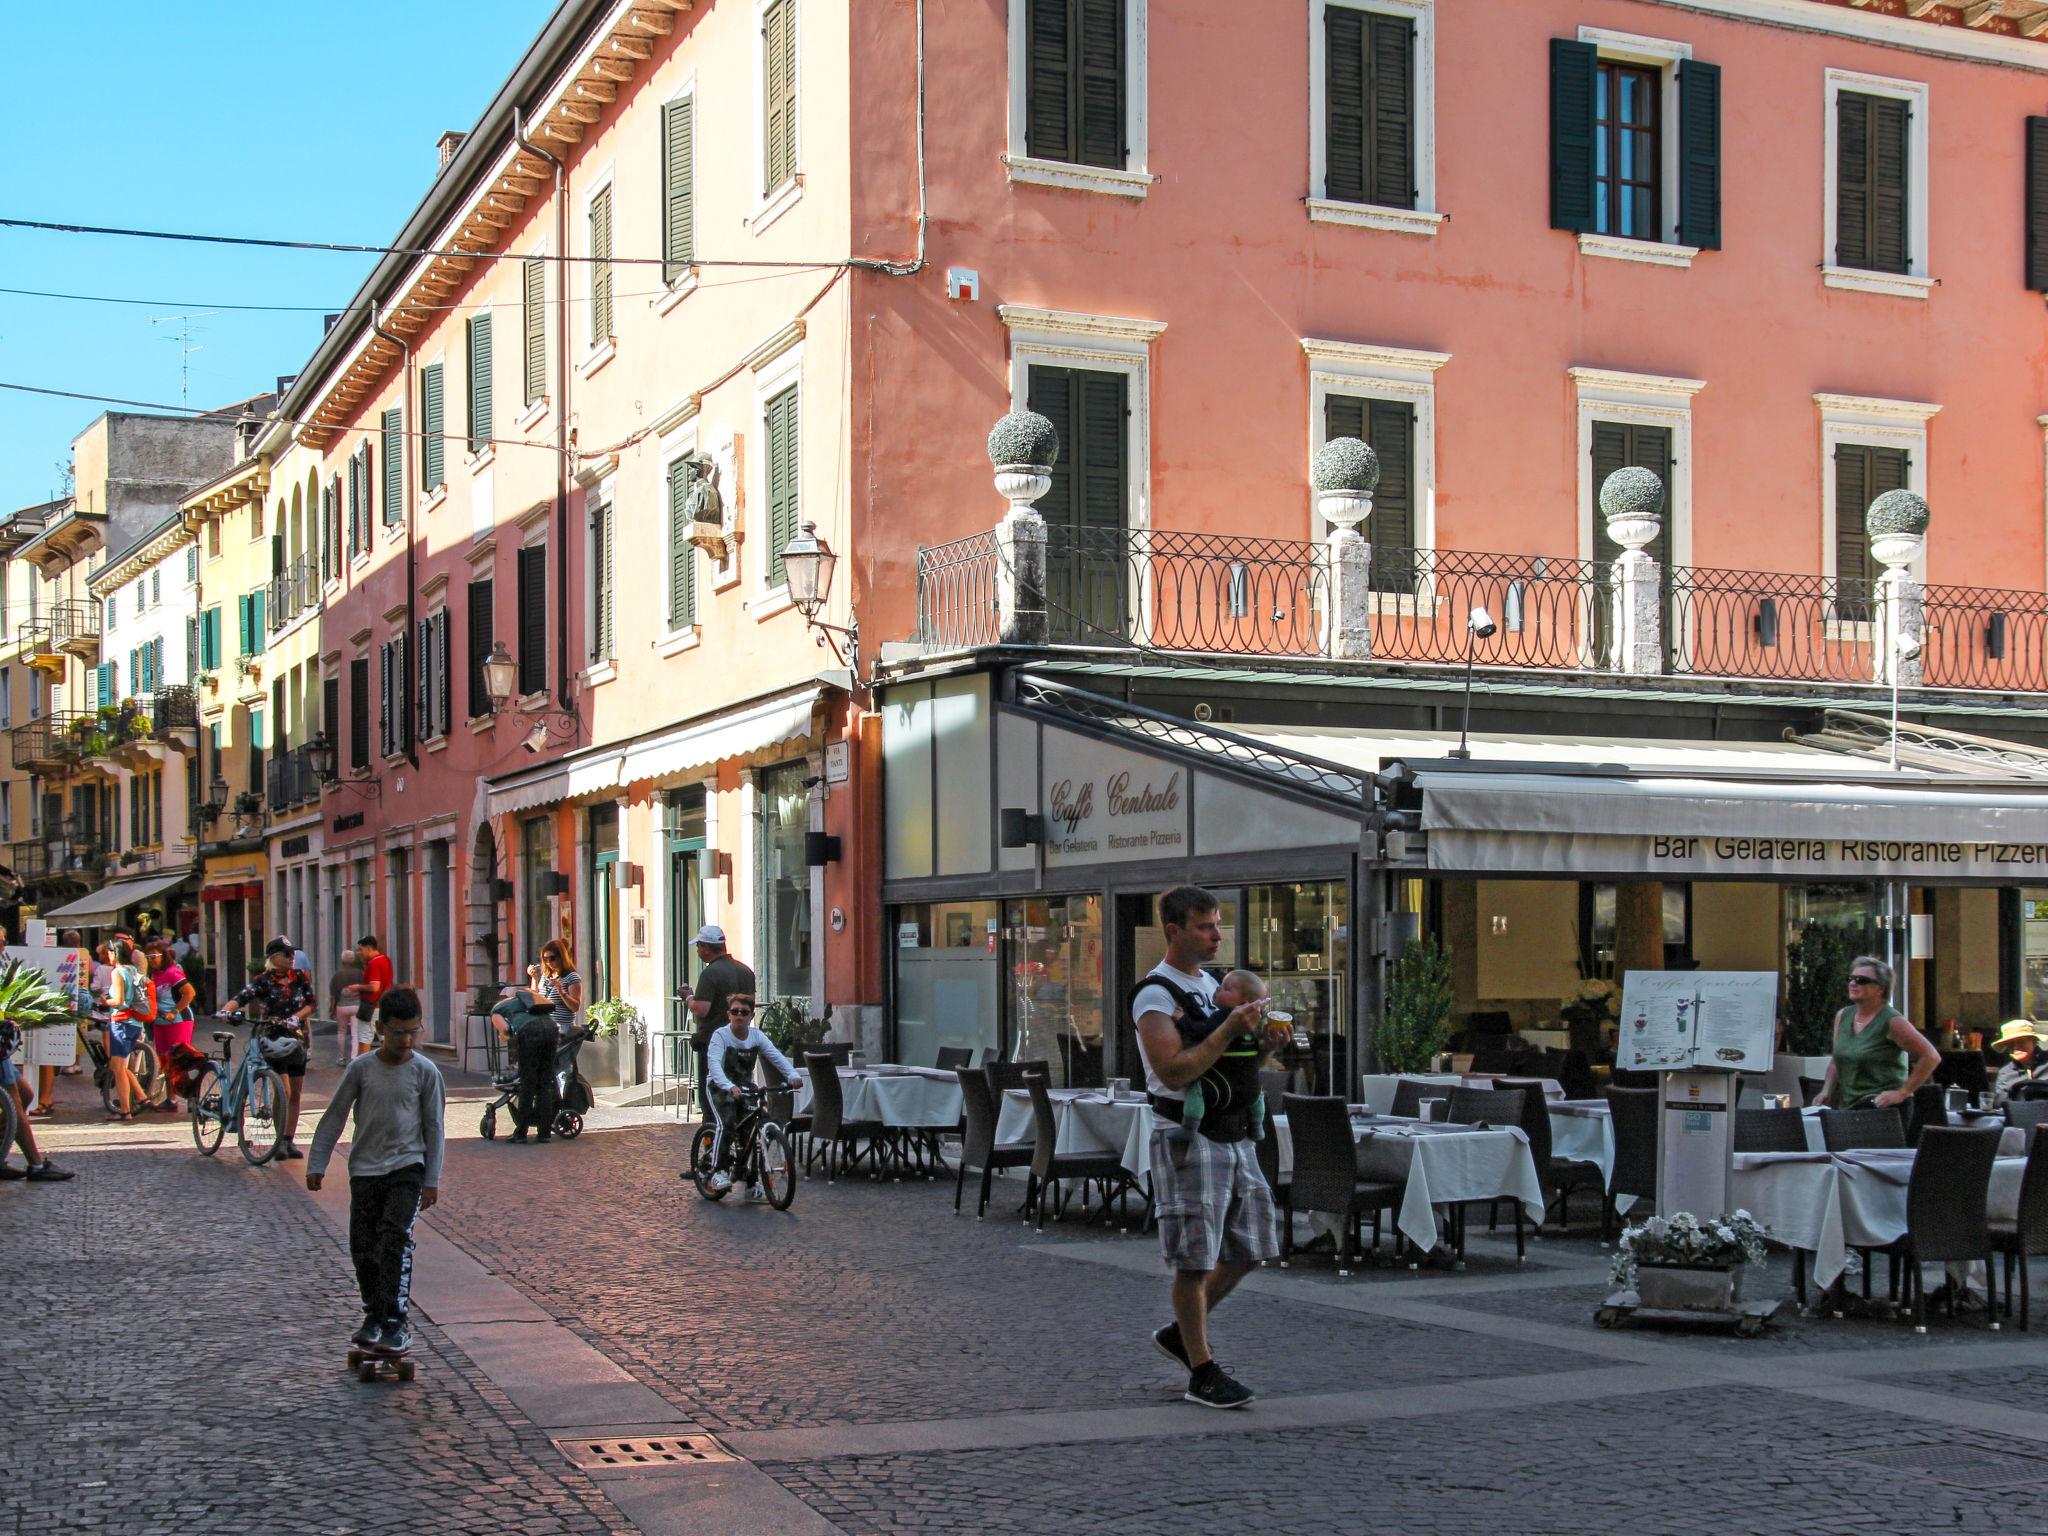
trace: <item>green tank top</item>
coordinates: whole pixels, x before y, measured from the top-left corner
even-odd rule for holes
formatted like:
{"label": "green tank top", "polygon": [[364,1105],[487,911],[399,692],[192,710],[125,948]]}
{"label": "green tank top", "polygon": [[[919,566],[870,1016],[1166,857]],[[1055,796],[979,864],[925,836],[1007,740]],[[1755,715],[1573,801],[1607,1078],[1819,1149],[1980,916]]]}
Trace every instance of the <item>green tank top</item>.
{"label": "green tank top", "polygon": [[1903,1016],[1885,1004],[1860,1033],[1854,1027],[1855,1007],[1844,1007],[1836,1017],[1832,1055],[1836,1067],[1837,1089],[1832,1101],[1833,1107],[1846,1108],[1879,1093],[1903,1087],[1908,1075],[1906,1053],[1889,1038],[1889,1023]]}

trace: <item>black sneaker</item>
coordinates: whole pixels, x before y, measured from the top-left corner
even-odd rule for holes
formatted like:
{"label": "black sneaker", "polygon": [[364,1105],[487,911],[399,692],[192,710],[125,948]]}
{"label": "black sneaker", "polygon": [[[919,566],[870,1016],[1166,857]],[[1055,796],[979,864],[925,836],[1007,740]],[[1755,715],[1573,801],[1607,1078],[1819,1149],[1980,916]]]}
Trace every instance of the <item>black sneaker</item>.
{"label": "black sneaker", "polygon": [[26,1179],[27,1173],[25,1169],[16,1167],[9,1163],[0,1162],[0,1181],[18,1181]]}
{"label": "black sneaker", "polygon": [[1192,1370],[1190,1362],[1182,1341],[1178,1323],[1174,1321],[1150,1335],[1154,1346],[1161,1354],[1174,1361],[1184,1370]]}
{"label": "black sneaker", "polygon": [[526,1144],[529,1139],[529,1132],[522,1128],[514,1132],[508,1139],[510,1144]]}
{"label": "black sneaker", "polygon": [[76,1176],[75,1171],[62,1169],[47,1159],[42,1162],[29,1167],[25,1176],[26,1180],[32,1182],[55,1182],[71,1180]]}
{"label": "black sneaker", "polygon": [[1229,1376],[1212,1360],[1193,1370],[1184,1400],[1214,1409],[1242,1409],[1255,1401],[1255,1394]]}
{"label": "black sneaker", "polygon": [[377,1346],[383,1330],[383,1323],[374,1313],[366,1312],[362,1324],[351,1336],[350,1341],[352,1345],[362,1349],[368,1349]]}
{"label": "black sneaker", "polygon": [[408,1320],[404,1318],[388,1319],[383,1325],[377,1342],[380,1349],[392,1354],[401,1354],[410,1349],[412,1338]]}
{"label": "black sneaker", "polygon": [[287,1142],[281,1154],[282,1159],[303,1159],[305,1155],[303,1151],[294,1144]]}

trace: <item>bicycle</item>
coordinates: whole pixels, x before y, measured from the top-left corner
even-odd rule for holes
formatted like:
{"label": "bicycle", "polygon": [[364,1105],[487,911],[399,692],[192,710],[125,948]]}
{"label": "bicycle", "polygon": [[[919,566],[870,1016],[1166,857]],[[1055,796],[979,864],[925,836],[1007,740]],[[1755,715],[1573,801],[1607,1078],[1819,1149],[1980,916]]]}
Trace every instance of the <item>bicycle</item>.
{"label": "bicycle", "polygon": [[[95,1016],[80,1020],[77,1026],[80,1043],[93,1065],[93,1081],[107,1113],[114,1114],[119,1108],[107,1044],[108,1020]],[[126,1061],[141,1090],[141,1096],[132,1109],[152,1107],[164,1101],[167,1084],[154,1048],[147,1038],[139,1036]]]}
{"label": "bicycle", "polygon": [[[767,1090],[750,1083],[738,1089],[743,1114],[727,1133],[736,1139],[732,1175],[735,1186],[761,1184],[773,1209],[787,1211],[794,1199],[796,1174],[784,1128],[769,1116],[766,1107]],[[722,1200],[727,1191],[710,1187],[715,1165],[713,1150],[715,1123],[708,1122],[699,1126],[692,1143],[689,1173],[701,1197],[714,1202]]]}
{"label": "bicycle", "polygon": [[234,1032],[216,1029],[211,1038],[222,1047],[217,1063],[203,1071],[191,1103],[192,1135],[201,1154],[211,1157],[216,1153],[231,1122],[235,1129],[241,1153],[251,1166],[260,1166],[276,1157],[283,1144],[283,1129],[288,1101],[285,1083],[268,1065],[253,1033],[239,1065],[233,1063]]}

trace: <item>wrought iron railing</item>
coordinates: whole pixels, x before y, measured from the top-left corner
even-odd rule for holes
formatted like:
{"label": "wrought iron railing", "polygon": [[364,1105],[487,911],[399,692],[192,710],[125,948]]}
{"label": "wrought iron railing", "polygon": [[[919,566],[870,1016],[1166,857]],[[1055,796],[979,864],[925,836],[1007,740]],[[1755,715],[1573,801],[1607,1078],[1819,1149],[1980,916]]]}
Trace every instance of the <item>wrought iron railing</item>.
{"label": "wrought iron railing", "polygon": [[310,557],[301,557],[271,578],[267,590],[267,630],[275,633],[319,601],[319,585],[317,563]]}
{"label": "wrought iron railing", "polygon": [[178,731],[196,731],[198,724],[197,693],[191,685],[173,685],[158,690],[153,697],[148,713],[151,721],[152,735],[159,741],[171,740]]}
{"label": "wrought iron railing", "polygon": [[[1408,552],[1374,561],[1370,651],[1375,659],[1446,664],[1463,663],[1469,641],[1472,658],[1480,665],[1601,670],[1613,665],[1612,568],[1606,563],[1569,558],[1441,550]],[[1473,611],[1484,608],[1496,631],[1485,639],[1471,636]]]}
{"label": "wrought iron railing", "polygon": [[8,845],[8,865],[18,879],[24,882],[45,878],[50,872],[48,848],[43,841],[39,838],[22,841],[15,841]]}
{"label": "wrought iron railing", "polygon": [[1325,546],[1313,543],[1168,530],[1116,529],[1055,529],[1047,542],[1046,608],[1051,642],[1089,646],[1139,644],[1161,650],[1304,656],[1323,655],[1325,617],[1328,606],[1328,566]]}
{"label": "wrought iron railing", "polygon": [[51,614],[52,639],[57,648],[85,652],[96,652],[100,636],[102,611],[99,601],[85,599],[66,599],[55,604]]}
{"label": "wrought iron railing", "polygon": [[1925,636],[1921,670],[1927,686],[2036,692],[2048,690],[2048,594],[1930,584],[1924,590]]}
{"label": "wrought iron railing", "polygon": [[960,649],[996,644],[1000,638],[998,595],[1000,580],[995,534],[984,532],[946,544],[919,548],[917,568],[918,622],[915,641],[927,650]]}
{"label": "wrought iron railing", "polygon": [[89,754],[93,733],[99,725],[95,714],[68,711],[46,714],[40,718],[13,727],[10,733],[14,766],[18,768],[47,768],[77,762]]}
{"label": "wrought iron railing", "polygon": [[320,793],[320,785],[314,773],[308,746],[303,745],[288,750],[271,759],[265,766],[267,803],[271,810],[280,811],[316,800]]}
{"label": "wrought iron railing", "polygon": [[1667,669],[1674,674],[1820,681],[1869,682],[1875,677],[1873,645],[1874,583],[1818,576],[1673,566],[1663,572]]}

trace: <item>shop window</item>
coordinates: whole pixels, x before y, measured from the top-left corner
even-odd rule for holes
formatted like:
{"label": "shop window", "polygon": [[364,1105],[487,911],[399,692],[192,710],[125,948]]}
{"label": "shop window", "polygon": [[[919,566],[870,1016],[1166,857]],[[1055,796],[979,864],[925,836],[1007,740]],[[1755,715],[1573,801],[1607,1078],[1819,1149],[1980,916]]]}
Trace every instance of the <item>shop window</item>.
{"label": "shop window", "polygon": [[803,783],[809,771],[804,762],[793,762],[764,771],[759,782],[762,805],[762,890],[764,938],[761,948],[766,964],[762,977],[768,998],[809,997],[811,990],[810,872],[804,858],[804,837],[809,824],[809,792]]}
{"label": "shop window", "polygon": [[2022,988],[2019,1012],[2030,1019],[2040,1017],[2039,1009],[2048,1008],[2048,888],[2023,888],[2020,893]]}
{"label": "shop window", "polygon": [[[1582,935],[1580,969],[1585,976],[1619,980],[1616,958],[1618,887],[1607,883],[1581,883],[1578,932]],[[1662,887],[1663,969],[1691,969],[1695,964],[1692,953],[1691,886],[1686,883],[1664,883]]]}
{"label": "shop window", "polygon": [[525,958],[515,971],[523,971],[523,964],[537,962],[540,945],[554,935],[550,898],[539,889],[541,877],[554,869],[554,842],[552,821],[542,815],[522,823],[520,828],[523,889],[522,925],[520,938]]}
{"label": "shop window", "polygon": [[1091,894],[1007,902],[1006,906],[1004,960],[1008,968],[1011,1027],[1010,1060],[1045,1062],[1053,1086],[1100,1086],[1104,1080],[1103,917],[1101,897]]}
{"label": "shop window", "polygon": [[895,1059],[910,1065],[936,1066],[942,1049],[969,1051],[969,1065],[979,1066],[998,1057],[1001,1043],[998,991],[998,904],[992,901],[931,903],[896,908],[891,922],[896,1028]]}
{"label": "shop window", "polygon": [[1347,884],[1343,881],[1307,881],[1249,887],[1244,896],[1244,966],[1266,979],[1272,1007],[1293,1014],[1295,1039],[1308,1041],[1280,1064],[1306,1073],[1313,1094],[1344,1093],[1351,1080],[1348,1032],[1348,953]]}

